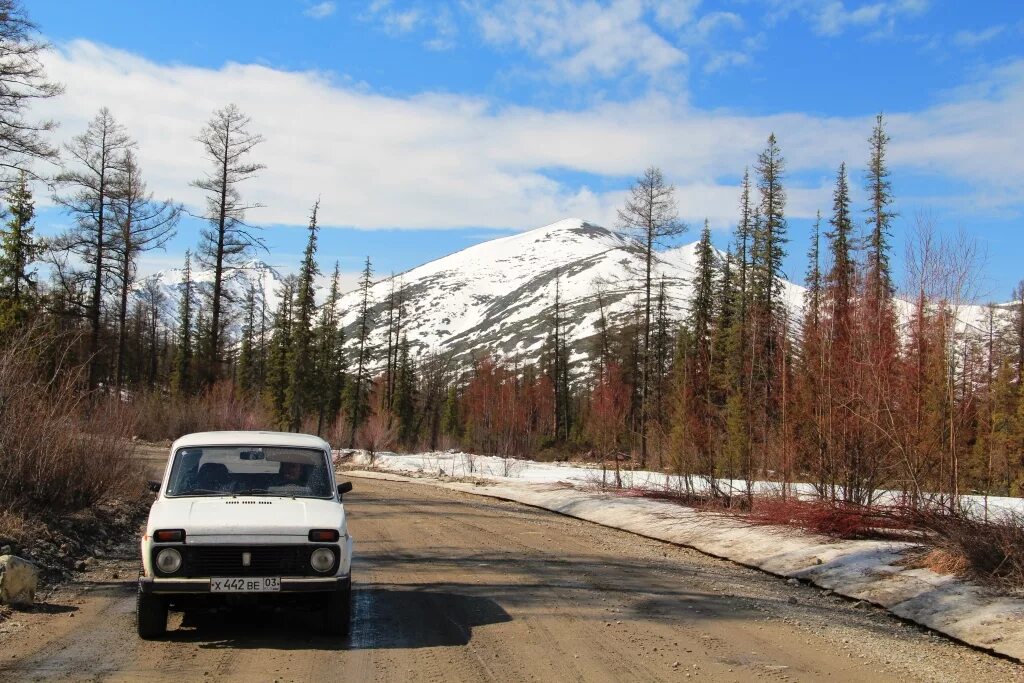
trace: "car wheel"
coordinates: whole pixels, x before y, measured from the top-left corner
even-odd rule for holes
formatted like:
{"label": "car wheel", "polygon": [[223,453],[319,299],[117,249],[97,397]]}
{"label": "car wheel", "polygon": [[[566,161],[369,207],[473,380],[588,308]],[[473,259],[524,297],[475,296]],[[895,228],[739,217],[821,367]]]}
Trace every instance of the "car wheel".
{"label": "car wheel", "polygon": [[137,596],[137,629],[139,637],[146,639],[154,639],[164,635],[166,631],[168,607],[166,600],[160,596],[144,593],[140,587]]}
{"label": "car wheel", "polygon": [[351,584],[349,580],[343,589],[329,593],[325,607],[324,631],[329,635],[336,636],[347,636],[350,630],[351,614]]}

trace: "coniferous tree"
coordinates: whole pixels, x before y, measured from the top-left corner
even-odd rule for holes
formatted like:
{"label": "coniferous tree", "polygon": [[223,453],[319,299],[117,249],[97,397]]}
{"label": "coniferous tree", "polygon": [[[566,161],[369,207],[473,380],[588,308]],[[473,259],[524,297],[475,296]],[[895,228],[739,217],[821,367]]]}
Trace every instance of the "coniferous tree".
{"label": "coniferous tree", "polygon": [[408,338],[404,335],[398,344],[399,350],[399,361],[397,367],[395,386],[394,409],[398,422],[398,433],[400,442],[410,448],[414,448],[417,435],[416,405],[417,401],[417,382],[415,364],[410,355]]}
{"label": "coniferous tree", "polygon": [[232,103],[224,108],[216,111],[200,133],[198,139],[212,168],[205,176],[190,183],[206,194],[206,220],[208,224],[201,232],[198,256],[201,263],[213,272],[212,288],[210,292],[210,335],[205,350],[205,384],[209,385],[220,376],[225,312],[224,307],[227,294],[226,279],[256,248],[265,248],[254,227],[245,223],[246,211],[262,205],[242,201],[239,185],[254,176],[266,166],[249,161],[251,151],[263,141],[263,137],[250,131],[251,120]]}
{"label": "coniferous tree", "polygon": [[766,470],[771,454],[770,446],[776,439],[782,405],[778,397],[783,377],[785,340],[785,312],[781,294],[782,270],[787,227],[784,211],[786,198],[783,186],[784,161],[773,133],[764,151],[759,155],[756,167],[759,202],[753,214],[750,272],[750,375],[748,379],[747,395],[752,415],[751,434],[757,445],[753,451],[763,459],[758,467]]}
{"label": "coniferous tree", "polygon": [[334,421],[340,409],[345,386],[346,365],[344,351],[344,333],[339,323],[338,308],[341,296],[340,265],[336,261],[328,295],[321,310],[321,314],[317,332],[318,354],[317,366],[318,384],[317,396],[318,402],[318,435],[322,431],[328,420]]}
{"label": "coniferous tree", "polygon": [[698,473],[705,476],[714,488],[716,457],[714,449],[715,435],[713,393],[712,338],[714,319],[714,309],[716,261],[713,247],[711,243],[709,222],[705,220],[697,250],[697,261],[686,327],[688,342],[685,354],[686,370],[686,384],[683,389],[687,398],[680,402],[688,407],[689,432]]}
{"label": "coniferous tree", "polygon": [[892,220],[898,215],[889,208],[893,201],[890,174],[886,162],[886,147],[891,138],[885,133],[883,116],[880,112],[876,117],[876,122],[870,138],[870,157],[867,174],[867,189],[870,203],[866,222],[871,228],[867,242],[867,274],[869,301],[878,306],[887,302],[893,293],[888,253],[890,248],[891,228]]}
{"label": "coniferous tree", "polygon": [[659,282],[656,298],[652,335],[651,392],[651,405],[650,418],[659,428],[664,426],[666,395],[668,391],[669,373],[673,351],[672,342],[672,331],[673,324],[668,311],[668,296],[665,278],[663,275]]}
{"label": "coniferous tree", "polygon": [[313,326],[316,314],[315,291],[315,279],[318,274],[316,261],[318,200],[312,208],[308,230],[308,239],[296,284],[289,362],[289,377],[286,395],[286,409],[289,415],[289,426],[292,431],[298,431],[301,427],[303,417],[313,408],[316,390],[314,372],[316,345]]}
{"label": "coniferous tree", "polygon": [[773,133],[764,151],[759,155],[756,167],[758,189],[760,196],[759,208],[760,224],[755,227],[759,241],[759,248],[752,275],[756,299],[762,308],[762,314],[766,316],[766,331],[776,332],[778,327],[777,314],[783,305],[781,301],[782,262],[786,254],[785,250],[787,226],[784,212],[786,197],[782,182],[786,165]]}
{"label": "coniferous tree", "polygon": [[852,241],[853,225],[851,220],[849,191],[845,164],[841,164],[837,174],[836,185],[833,195],[833,215],[829,222],[833,229],[826,233],[831,254],[831,266],[826,278],[825,290],[832,326],[833,343],[847,343],[852,333],[852,311],[854,292],[855,264],[852,252]]}
{"label": "coniferous tree", "polygon": [[460,408],[458,389],[455,384],[450,384],[447,390],[444,410],[442,420],[441,428],[443,433],[457,442],[462,438],[464,431]]}
{"label": "coniferous tree", "polygon": [[42,54],[47,48],[47,44],[37,38],[38,28],[30,19],[21,3],[16,0],[0,0],[0,82],[3,86],[0,90],[0,168],[17,171],[13,184],[18,184],[21,173],[31,173],[31,161],[36,160],[52,161],[58,158],[58,150],[47,141],[47,134],[57,127],[57,123],[51,120],[31,120],[26,117],[27,109],[33,102],[57,96],[63,92],[62,85],[47,80]]}
{"label": "coniferous tree", "polygon": [[648,448],[648,424],[651,377],[652,285],[656,247],[665,241],[684,232],[687,227],[679,221],[674,193],[674,186],[666,182],[660,168],[650,166],[631,188],[625,205],[618,213],[619,224],[632,233],[644,259],[643,292],[643,311],[641,371],[639,386],[640,407],[639,411],[640,453],[640,465],[645,467]]}
{"label": "coniferous tree", "polygon": [[111,267],[112,236],[109,224],[112,212],[112,202],[116,189],[117,165],[125,153],[136,145],[105,106],[88,125],[86,131],[65,145],[65,149],[75,163],[77,168],[60,173],[56,179],[57,186],[67,190],[69,194],[56,194],[53,200],[75,219],[75,227],[55,244],[75,254],[88,268],[91,292],[86,310],[90,329],[88,340],[88,380],[91,388],[100,382],[99,355],[101,340],[104,289]]}
{"label": "coniferous tree", "polygon": [[254,395],[259,393],[260,385],[258,358],[260,351],[256,337],[258,324],[257,317],[257,292],[255,283],[251,280],[247,280],[245,294],[243,302],[244,314],[237,368],[238,385],[244,395]]}
{"label": "coniferous tree", "polygon": [[282,281],[279,306],[274,316],[268,354],[265,387],[266,402],[271,411],[278,426],[287,427],[292,423],[287,400],[290,381],[290,361],[292,357],[292,342],[295,300],[298,284],[295,276],[288,276]]}
{"label": "coniferous tree", "polygon": [[349,390],[346,397],[346,407],[348,412],[350,433],[349,448],[354,447],[357,430],[369,413],[369,384],[371,380],[368,375],[371,356],[370,335],[374,325],[373,303],[371,299],[372,275],[372,267],[369,257],[367,257],[360,283],[360,308],[357,320],[356,341],[355,375],[348,384]]}
{"label": "coniferous tree", "polygon": [[141,169],[132,150],[127,148],[118,163],[113,181],[113,194],[111,199],[113,226],[111,245],[112,267],[117,283],[119,304],[117,311],[117,339],[114,384],[119,388],[123,381],[125,346],[126,341],[125,330],[129,295],[134,284],[138,258],[146,251],[164,247],[173,236],[182,209],[171,200],[155,201],[144,182]]}
{"label": "coniferous tree", "polygon": [[725,460],[747,483],[747,496],[752,495],[753,467],[751,444],[751,420],[753,409],[751,404],[753,369],[750,339],[751,305],[751,269],[754,229],[759,222],[757,209],[752,200],[749,170],[745,169],[741,187],[740,204],[740,217],[734,233],[735,312],[731,319],[731,326],[722,330],[726,340],[727,357],[724,361],[726,378],[724,384],[725,397],[724,434],[723,444]]}
{"label": "coniferous tree", "polygon": [[828,427],[827,417],[825,376],[827,368],[825,353],[826,349],[822,321],[824,294],[824,277],[821,266],[821,212],[819,211],[812,229],[811,244],[808,254],[808,266],[803,305],[803,315],[800,353],[799,394],[797,408],[803,420],[798,437],[803,448],[807,469],[817,475],[816,483],[820,495],[829,495],[832,491],[828,484],[831,480],[832,468],[825,440]]}
{"label": "coniferous tree", "polygon": [[556,272],[554,301],[552,306],[551,325],[546,352],[548,359],[546,365],[552,396],[554,435],[555,439],[562,442],[567,441],[571,426],[569,390],[568,349],[563,329],[564,319],[564,312],[561,299],[560,275]]}
{"label": "coniferous tree", "polygon": [[194,388],[193,379],[194,375],[193,360],[194,347],[193,342],[194,335],[193,322],[194,290],[191,272],[191,252],[186,249],[184,266],[182,274],[181,289],[179,304],[177,349],[174,372],[172,382],[172,389],[175,394],[181,396],[188,396]]}
{"label": "coniferous tree", "polygon": [[34,307],[37,290],[36,274],[29,268],[40,253],[40,245],[34,237],[35,227],[31,224],[35,214],[33,196],[27,180],[27,174],[22,171],[18,177],[18,181],[9,188],[4,198],[8,208],[9,218],[4,227],[0,239],[0,315],[0,330],[7,330],[24,325]]}

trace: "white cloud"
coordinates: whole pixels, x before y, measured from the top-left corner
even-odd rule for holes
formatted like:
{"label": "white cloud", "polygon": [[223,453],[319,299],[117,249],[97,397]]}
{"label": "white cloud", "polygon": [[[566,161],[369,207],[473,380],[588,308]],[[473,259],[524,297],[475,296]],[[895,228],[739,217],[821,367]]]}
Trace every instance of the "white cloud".
{"label": "white cloud", "polygon": [[678,29],[689,23],[693,18],[696,10],[701,0],[656,0],[653,4],[655,16],[659,24],[674,29]]}
{"label": "white cloud", "polygon": [[723,28],[741,29],[744,25],[743,19],[738,14],[731,12],[712,12],[701,17],[696,23],[694,27],[694,31],[699,38],[705,40],[709,39],[715,32]]}
{"label": "white cloud", "polygon": [[[580,2],[573,0],[502,0],[487,9],[478,8],[478,21],[486,40],[499,45],[513,44],[538,58],[552,63],[557,74],[569,80],[580,81],[594,76],[612,77],[634,69],[651,77],[686,63],[687,55],[651,28],[646,19],[648,4],[640,0],[615,0],[605,5],[592,1]],[[689,18],[685,10],[694,3],[663,3],[657,4],[656,15],[663,21],[674,24]]]}
{"label": "white cloud", "polygon": [[708,58],[704,65],[704,69],[705,73],[717,73],[733,67],[744,66],[751,63],[751,54],[738,51],[719,51],[711,54]]}
{"label": "white cloud", "polygon": [[836,36],[853,27],[866,28],[874,28],[873,35],[894,31],[897,18],[918,16],[928,10],[929,0],[880,0],[876,2],[848,6],[843,0],[770,0],[774,10],[770,16],[770,20],[778,20],[795,13],[806,19],[810,24],[814,32],[823,36]]}
{"label": "white cloud", "polygon": [[327,17],[335,13],[336,9],[336,3],[332,1],[325,1],[308,7],[303,13],[304,15],[319,20]]}
{"label": "white cloud", "polygon": [[954,34],[953,38],[953,42],[957,45],[964,48],[973,48],[986,43],[1001,35],[1007,27],[1004,25],[995,25],[982,30],[975,31],[967,30],[961,30]]}
{"label": "white cloud", "polygon": [[424,46],[429,50],[436,51],[443,51],[452,49],[455,45],[458,30],[450,10],[447,5],[441,5],[435,12],[432,22],[435,33],[434,37],[424,42]]}
{"label": "white cloud", "polygon": [[[289,72],[258,65],[228,64],[218,69],[156,64],[134,55],[85,41],[75,41],[46,57],[47,73],[67,85],[66,95],[39,104],[40,114],[63,122],[59,134],[66,139],[80,132],[99,107],[107,105],[139,141],[141,161],[152,189],[160,196],[172,196],[197,209],[203,198],[187,184],[207,168],[195,136],[212,111],[232,101],[253,118],[253,127],[267,138],[252,156],[268,168],[242,188],[243,195],[267,205],[250,213],[254,223],[304,225],[312,200],[321,195],[321,223],[366,228],[531,227],[572,214],[611,224],[623,192],[606,192],[557,181],[559,169],[611,178],[633,177],[649,164],[659,165],[679,188],[683,217],[696,223],[706,215],[722,225],[735,215],[736,187],[722,179],[736,176],[755,159],[770,131],[777,133],[791,173],[824,179],[803,190],[791,182],[790,215],[811,216],[816,208],[828,206],[828,186],[839,160],[858,168],[864,161],[872,117],[822,117],[799,113],[752,116],[694,108],[668,96],[652,95],[626,102],[597,104],[585,109],[547,111],[531,107],[499,106],[483,98],[430,93],[405,98],[385,96],[334,81],[317,72]],[[898,174],[903,168],[973,185],[979,206],[1020,210],[1024,184],[1024,65],[1020,60],[949,96],[947,101],[918,112],[887,113],[892,141],[890,158]]]}

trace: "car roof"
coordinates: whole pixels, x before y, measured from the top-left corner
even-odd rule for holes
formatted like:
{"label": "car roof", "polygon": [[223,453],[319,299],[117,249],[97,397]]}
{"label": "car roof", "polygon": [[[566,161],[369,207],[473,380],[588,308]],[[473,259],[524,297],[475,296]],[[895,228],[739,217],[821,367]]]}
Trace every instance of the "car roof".
{"label": "car roof", "polygon": [[330,445],[323,439],[313,435],[284,432],[264,431],[211,431],[209,432],[199,432],[185,435],[176,440],[171,446],[172,450],[182,447],[235,445],[240,446],[267,446],[316,448],[330,452]]}

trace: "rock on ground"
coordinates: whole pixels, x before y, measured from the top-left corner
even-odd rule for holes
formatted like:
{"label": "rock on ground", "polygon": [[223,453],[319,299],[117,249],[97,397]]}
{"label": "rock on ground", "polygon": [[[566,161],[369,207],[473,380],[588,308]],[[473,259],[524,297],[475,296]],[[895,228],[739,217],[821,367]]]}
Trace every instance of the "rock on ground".
{"label": "rock on ground", "polygon": [[0,604],[21,605],[29,605],[33,604],[39,577],[39,573],[35,566],[30,562],[14,555],[2,555],[0,559]]}

